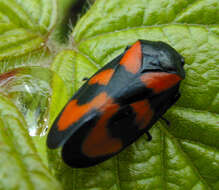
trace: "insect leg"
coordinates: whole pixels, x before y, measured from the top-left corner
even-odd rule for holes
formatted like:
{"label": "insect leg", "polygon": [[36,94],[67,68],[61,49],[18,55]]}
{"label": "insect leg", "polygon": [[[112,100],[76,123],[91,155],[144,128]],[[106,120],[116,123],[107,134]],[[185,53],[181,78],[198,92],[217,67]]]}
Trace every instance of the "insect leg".
{"label": "insect leg", "polygon": [[[180,93],[177,93],[173,99],[172,100],[172,104],[174,104],[180,97],[181,96]],[[169,127],[170,123],[167,119],[162,116],[160,116],[160,117]]]}
{"label": "insect leg", "polygon": [[84,77],[82,80],[82,81],[86,81],[90,79],[88,77]]}
{"label": "insect leg", "polygon": [[125,50],[126,51],[132,46],[128,45]]}
{"label": "insect leg", "polygon": [[169,127],[170,123],[167,119],[162,116],[160,117]]}
{"label": "insect leg", "polygon": [[148,141],[151,141],[152,139],[152,137],[150,133],[148,132],[150,131],[146,131],[145,133],[148,137]]}

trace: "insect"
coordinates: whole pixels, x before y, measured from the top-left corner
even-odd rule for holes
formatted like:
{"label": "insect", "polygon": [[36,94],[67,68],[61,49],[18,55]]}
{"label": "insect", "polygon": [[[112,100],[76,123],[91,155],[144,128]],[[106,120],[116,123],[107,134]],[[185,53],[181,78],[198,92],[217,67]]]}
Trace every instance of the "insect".
{"label": "insect", "polygon": [[47,142],[48,147],[53,149],[62,146],[62,157],[65,163],[74,168],[80,168],[92,166],[104,161],[120,152],[146,132],[150,141],[151,137],[149,130],[156,121],[177,101],[180,96],[179,89],[180,82],[185,78],[184,63],[184,59],[177,51],[167,44],[163,42],[156,42],[143,40],[139,40],[131,46],[128,46],[124,52],[107,64],[89,79],[85,83],[69,101],[56,119],[48,135]]}

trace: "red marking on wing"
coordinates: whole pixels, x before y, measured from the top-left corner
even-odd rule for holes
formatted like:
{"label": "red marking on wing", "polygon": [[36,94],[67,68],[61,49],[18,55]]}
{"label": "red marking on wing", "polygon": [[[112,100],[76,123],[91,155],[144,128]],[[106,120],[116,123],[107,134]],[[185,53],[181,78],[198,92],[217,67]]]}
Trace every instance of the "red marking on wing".
{"label": "red marking on wing", "polygon": [[150,105],[148,101],[146,100],[141,100],[143,101],[139,101],[132,104],[131,105],[133,109],[136,113],[136,123],[139,124],[139,129],[143,129],[143,128],[147,127],[147,126],[151,120],[153,116],[153,111],[150,107]]}
{"label": "red marking on wing", "polygon": [[126,68],[126,70],[134,74],[136,74],[139,70],[141,66],[142,56],[141,45],[140,41],[138,41],[128,49],[121,60],[120,63],[122,65]]}
{"label": "red marking on wing", "polygon": [[94,76],[90,79],[88,84],[93,84],[97,83],[101,85],[107,85],[109,82],[114,72],[114,69],[106,69],[108,70],[104,70]]}
{"label": "red marking on wing", "polygon": [[110,102],[112,101],[110,97],[108,96],[106,92],[103,92],[98,95],[91,101],[87,103],[82,105],[78,105],[77,102],[77,100],[73,100],[67,104],[67,105],[61,115],[57,125],[59,131],[62,131],[66,129],[73,124],[79,120],[87,113],[93,109],[103,109],[101,106],[105,104],[106,102]]}
{"label": "red marking on wing", "polygon": [[162,72],[150,72],[152,73],[147,73],[141,76],[141,81],[145,84],[147,88],[152,88],[155,93],[159,93],[168,89],[172,87],[177,84],[181,79],[182,81],[181,77],[175,74],[168,73]]}
{"label": "red marking on wing", "polygon": [[94,127],[85,140],[82,146],[82,149],[83,153],[89,157],[94,157],[103,156],[118,152],[122,147],[122,141],[118,138],[114,138],[109,135],[106,126],[107,128],[107,123],[108,121],[112,116],[114,114],[118,111],[119,107],[120,106],[111,102],[111,104],[108,104],[107,107],[103,108],[105,111],[98,122],[96,126]]}

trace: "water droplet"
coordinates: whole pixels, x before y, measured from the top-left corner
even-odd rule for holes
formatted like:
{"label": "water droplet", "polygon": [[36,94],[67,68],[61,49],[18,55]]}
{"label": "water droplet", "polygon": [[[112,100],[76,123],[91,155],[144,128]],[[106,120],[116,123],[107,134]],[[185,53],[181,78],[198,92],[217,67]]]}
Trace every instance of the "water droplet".
{"label": "water droplet", "polygon": [[49,122],[49,110],[50,98],[52,95],[52,81],[59,76],[52,71],[48,69],[40,67],[23,67],[21,68],[15,69],[7,73],[0,75],[0,93],[2,93],[9,97],[23,114],[27,122],[28,126],[29,134],[32,136],[41,135],[45,135],[48,128]]}

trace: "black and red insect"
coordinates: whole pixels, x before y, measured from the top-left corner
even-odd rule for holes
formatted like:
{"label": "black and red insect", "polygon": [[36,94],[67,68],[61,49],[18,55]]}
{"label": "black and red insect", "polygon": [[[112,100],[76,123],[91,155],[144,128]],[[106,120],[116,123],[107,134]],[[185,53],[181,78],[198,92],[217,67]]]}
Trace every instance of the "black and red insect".
{"label": "black and red insect", "polygon": [[130,47],[129,47],[120,55],[107,64],[90,78],[69,101],[56,119],[48,135],[47,144],[49,148],[56,148],[63,145],[62,153],[63,161],[72,167],[79,168],[92,166],[104,161],[118,153],[137,139],[145,132],[151,140],[151,136],[148,131],[157,120],[177,101],[180,96],[179,89],[180,81],[185,78],[185,72],[183,68],[184,60],[182,56],[175,50],[167,44],[162,42],[155,42],[143,40],[139,40]]}

